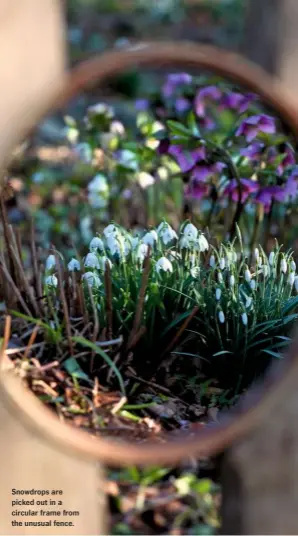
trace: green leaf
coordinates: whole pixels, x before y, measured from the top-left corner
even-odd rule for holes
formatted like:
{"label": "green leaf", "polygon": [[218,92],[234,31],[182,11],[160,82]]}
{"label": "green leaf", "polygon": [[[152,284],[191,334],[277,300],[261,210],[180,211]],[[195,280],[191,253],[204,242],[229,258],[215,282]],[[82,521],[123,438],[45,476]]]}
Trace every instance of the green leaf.
{"label": "green leaf", "polygon": [[192,134],[192,132],[186,127],[180,123],[172,120],[167,120],[166,123],[169,128],[171,132],[171,134],[180,136],[185,137],[185,136],[190,137]]}
{"label": "green leaf", "polygon": [[63,363],[63,365],[66,371],[71,375],[75,377],[80,379],[89,381],[90,383],[90,379],[87,374],[83,371],[78,363],[77,359],[73,357],[66,359]]}
{"label": "green leaf", "polygon": [[262,352],[267,354],[273,357],[278,359],[282,359],[284,357],[281,354],[267,349],[263,349],[265,350],[262,350]]}
{"label": "green leaf", "polygon": [[115,364],[110,358],[102,349],[92,342],[80,336],[76,336],[71,338],[75,342],[88,347],[93,350],[96,354],[100,355],[112,369],[119,382],[120,389],[123,395],[125,396],[125,389],[124,382],[122,376],[120,372]]}

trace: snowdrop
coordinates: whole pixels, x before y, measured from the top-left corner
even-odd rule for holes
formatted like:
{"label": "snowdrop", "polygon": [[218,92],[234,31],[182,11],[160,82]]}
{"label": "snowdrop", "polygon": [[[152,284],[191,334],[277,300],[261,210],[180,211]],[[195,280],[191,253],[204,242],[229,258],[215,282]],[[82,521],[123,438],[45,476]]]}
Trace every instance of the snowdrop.
{"label": "snowdrop", "polygon": [[108,263],[110,269],[111,269],[113,265],[111,261],[108,257],[104,256],[103,256],[99,258],[99,262],[100,268],[104,273],[106,269],[106,264]]}
{"label": "snowdrop", "polygon": [[183,230],[183,235],[193,241],[198,237],[198,231],[196,227],[192,224],[190,223],[186,225]]}
{"label": "snowdrop", "polygon": [[86,273],[82,275],[82,280],[86,281],[89,286],[91,287],[95,286],[96,288],[102,285],[100,278],[95,273],[91,272],[86,272]]}
{"label": "snowdrop", "polygon": [[190,272],[192,277],[194,278],[198,278],[200,273],[200,268],[197,266],[195,266],[191,268]]}
{"label": "snowdrop", "polygon": [[49,255],[46,261],[46,271],[49,271],[56,267],[56,260],[55,255],[51,254],[52,255]]}
{"label": "snowdrop", "polygon": [[285,259],[283,258],[282,257],[281,264],[281,271],[285,274],[286,274],[288,266],[287,267],[287,263]]}
{"label": "snowdrop", "polygon": [[225,316],[223,312],[224,311],[219,311],[218,316],[219,321],[222,325],[225,321]]}
{"label": "snowdrop", "polygon": [[258,262],[259,256],[260,256],[259,251],[259,249],[257,248],[255,248],[254,253],[254,257],[257,262]]}
{"label": "snowdrop", "polygon": [[152,231],[147,232],[142,239],[143,244],[145,244],[152,247],[154,246],[155,242],[157,242],[158,238],[157,232],[154,230],[150,230]]}
{"label": "snowdrop", "polygon": [[267,266],[266,264],[262,266],[262,271],[264,275],[264,277],[267,277],[269,274],[269,269],[268,264]]}
{"label": "snowdrop", "polygon": [[220,283],[224,282],[223,281],[223,277],[221,272],[218,272],[217,276],[219,284]]}
{"label": "snowdrop", "polygon": [[50,275],[45,278],[45,283],[47,286],[56,287],[58,286],[58,280],[56,276],[54,275]]}
{"label": "snowdrop", "polygon": [[138,178],[139,185],[144,189],[148,188],[148,187],[153,185],[155,182],[155,178],[151,174],[142,171],[142,172],[139,173]]}
{"label": "snowdrop", "polygon": [[213,254],[210,256],[209,263],[210,267],[214,268],[212,267],[214,267],[216,262],[215,260],[215,256]]}
{"label": "snowdrop", "polygon": [[291,259],[290,267],[293,272],[297,271],[296,270],[296,263],[292,260]]}
{"label": "snowdrop", "polygon": [[175,239],[178,239],[177,233],[174,230],[170,225],[165,222],[163,222],[157,227],[157,232],[165,246]]}
{"label": "snowdrop", "polygon": [[222,293],[220,288],[217,288],[215,294],[217,302],[218,301],[220,300],[221,296]]}
{"label": "snowdrop", "polygon": [[298,276],[296,276],[295,279],[294,283],[295,287],[295,289],[298,293]]}
{"label": "snowdrop", "polygon": [[197,240],[197,243],[198,249],[200,252],[204,252],[209,250],[209,245],[207,240],[203,234],[200,234]]}
{"label": "snowdrop", "polygon": [[145,258],[148,254],[148,252],[149,248],[147,244],[143,243],[142,243],[138,246],[137,250],[136,257],[138,261],[142,264],[143,263]]}
{"label": "snowdrop", "polygon": [[103,251],[104,247],[104,244],[102,240],[98,237],[94,237],[91,241],[89,245],[89,248],[90,252],[94,252],[99,251],[97,250]]}
{"label": "snowdrop", "polygon": [[108,235],[107,240],[107,245],[112,255],[127,256],[131,249],[131,244],[124,236],[119,233],[115,234],[115,235],[111,233],[111,234]]}
{"label": "snowdrop", "polygon": [[221,270],[223,270],[225,267],[225,260],[224,258],[220,258],[220,260],[219,265]]}
{"label": "snowdrop", "polygon": [[248,284],[251,280],[251,274],[249,269],[247,268],[245,271],[244,275],[245,277],[246,282],[248,282]]}
{"label": "snowdrop", "polygon": [[87,188],[89,192],[98,193],[107,193],[109,189],[108,183],[107,179],[104,174],[100,173],[94,177],[90,183],[89,183]]}
{"label": "snowdrop", "polygon": [[173,271],[173,267],[171,262],[165,257],[161,257],[157,262],[155,266],[155,270],[159,273],[160,273],[160,271],[168,272],[172,273]]}
{"label": "snowdrop", "polygon": [[252,290],[255,290],[256,288],[256,282],[255,280],[251,280],[250,282],[250,286]]}
{"label": "snowdrop", "polygon": [[247,326],[248,322],[248,318],[247,313],[243,312],[241,316],[243,325],[246,326]]}
{"label": "snowdrop", "polygon": [[253,299],[252,301],[252,297],[248,297],[246,300],[245,308],[246,307],[248,309],[251,307]]}
{"label": "snowdrop", "polygon": [[294,286],[293,285],[295,281],[295,272],[290,272],[288,278],[288,283],[290,286]]}
{"label": "snowdrop", "polygon": [[74,258],[72,258],[68,264],[68,270],[71,271],[79,271],[80,269],[80,264],[78,260]]}
{"label": "snowdrop", "polygon": [[98,258],[96,254],[94,253],[88,253],[85,259],[84,264],[85,267],[94,268],[100,268],[100,266]]}
{"label": "snowdrop", "polygon": [[235,278],[233,274],[230,276],[230,278],[229,283],[230,281],[230,287],[233,288],[235,284]]}
{"label": "snowdrop", "polygon": [[275,253],[272,251],[269,256],[269,262],[270,266],[273,266],[275,261]]}
{"label": "snowdrop", "polygon": [[97,104],[89,106],[87,109],[87,113],[89,117],[91,117],[99,115],[103,115],[108,118],[112,119],[114,116],[114,111],[112,107],[104,103],[97,103]]}
{"label": "snowdrop", "polygon": [[118,157],[117,159],[120,164],[125,167],[133,171],[137,171],[139,165],[137,156],[134,152],[127,149],[123,149],[118,152]]}
{"label": "snowdrop", "polygon": [[112,235],[114,236],[115,235],[119,232],[118,231],[117,227],[113,224],[109,224],[103,231],[104,236],[107,238]]}

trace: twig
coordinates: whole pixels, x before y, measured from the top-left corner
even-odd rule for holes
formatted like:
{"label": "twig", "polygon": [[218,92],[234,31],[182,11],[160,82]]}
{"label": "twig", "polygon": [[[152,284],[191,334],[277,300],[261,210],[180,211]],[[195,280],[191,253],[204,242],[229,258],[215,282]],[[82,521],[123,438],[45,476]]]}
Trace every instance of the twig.
{"label": "twig", "polygon": [[71,333],[71,327],[68,308],[65,296],[63,285],[62,273],[58,255],[56,251],[54,252],[56,264],[58,279],[58,283],[60,295],[61,300],[65,319],[65,325],[69,348],[70,354],[72,356],[74,352],[73,347],[73,343]]}
{"label": "twig", "polygon": [[113,319],[112,296],[112,285],[110,267],[108,262],[107,260],[105,267],[105,272],[104,276],[106,296],[106,305],[107,327],[107,339],[112,339],[113,329]]}
{"label": "twig", "polygon": [[28,356],[30,351],[33,347],[34,343],[35,340],[39,330],[39,326],[35,326],[32,333],[31,334],[28,344],[24,353],[23,359],[26,360]]}
{"label": "twig", "polygon": [[7,315],[9,316],[6,316],[5,321],[4,335],[2,343],[0,350],[0,368],[2,368],[4,364],[4,361],[7,356],[6,357],[6,352],[9,342],[11,330],[11,316]]}
{"label": "twig", "polygon": [[196,305],[190,314],[186,319],[174,337],[170,343],[166,348],[162,354],[161,357],[161,361],[165,356],[166,354],[170,353],[173,348],[176,344],[181,336],[188,326],[190,322],[196,314],[200,308]]}
{"label": "twig", "polygon": [[148,282],[150,267],[150,256],[151,250],[149,246],[148,252],[144,261],[143,271],[142,276],[140,292],[133,324],[132,330],[129,337],[126,350],[129,350],[132,346],[132,342],[134,339],[139,328],[142,316],[145,298]]}
{"label": "twig", "polygon": [[0,258],[0,266],[5,277],[10,286],[11,289],[15,295],[17,299],[28,316],[32,317],[31,311],[30,311],[21,295],[21,294],[19,290],[15,284],[3,261]]}

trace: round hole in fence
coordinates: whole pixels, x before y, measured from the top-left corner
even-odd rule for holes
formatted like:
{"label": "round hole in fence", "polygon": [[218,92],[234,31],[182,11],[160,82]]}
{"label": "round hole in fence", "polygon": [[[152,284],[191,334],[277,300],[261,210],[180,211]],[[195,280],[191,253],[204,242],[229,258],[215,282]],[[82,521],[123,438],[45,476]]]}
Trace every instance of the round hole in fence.
{"label": "round hole in fence", "polygon": [[[292,100],[259,70],[224,52],[183,44],[176,49],[171,45],[142,45],[126,51],[109,53],[77,67],[70,77],[64,95],[49,111],[60,111],[46,120],[31,139],[26,160],[12,163],[2,197],[3,251],[1,262],[4,302],[12,317],[10,331],[6,323],[7,355],[33,392],[67,422],[75,425],[71,433],[31,397],[15,392],[13,379],[2,381],[8,402],[18,404],[19,396],[24,396],[28,405],[22,408],[23,417],[53,436],[109,461],[171,461],[190,454],[214,452],[245,431],[278,393],[278,386],[256,405],[260,393],[255,390],[244,403],[243,415],[236,420],[231,412],[221,424],[208,426],[220,410],[230,408],[257,377],[261,377],[272,360],[279,359],[289,344],[296,313],[296,272],[293,236],[286,233],[289,223],[295,232],[296,162],[296,108]],[[98,438],[94,441],[77,429],[86,429]],[[112,446],[101,438],[118,439]],[[174,439],[165,453],[164,441]],[[13,196],[17,190],[18,206]]]}

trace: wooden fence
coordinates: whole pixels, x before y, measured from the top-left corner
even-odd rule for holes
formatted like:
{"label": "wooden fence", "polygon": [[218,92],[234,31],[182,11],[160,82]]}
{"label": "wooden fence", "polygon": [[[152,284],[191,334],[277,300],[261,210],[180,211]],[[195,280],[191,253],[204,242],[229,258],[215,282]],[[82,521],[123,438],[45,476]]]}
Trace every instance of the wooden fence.
{"label": "wooden fence", "polygon": [[[135,444],[123,444],[92,437],[81,431],[62,423],[29,392],[14,375],[5,356],[5,344],[2,348],[0,378],[0,427],[1,431],[0,456],[0,534],[82,534],[96,535],[106,533],[106,508],[103,488],[104,464],[123,465],[127,464],[174,463],[189,456],[221,455],[223,494],[223,534],[298,534],[298,430],[296,423],[298,408],[298,338],[295,338],[288,359],[271,370],[264,384],[251,390],[241,404],[228,414],[220,416],[219,423],[191,437],[182,437],[165,445]],[[179,66],[209,66],[244,83],[252,90],[257,90],[279,113],[294,133],[298,137],[298,106],[296,96],[253,66],[230,54],[195,45],[181,45],[175,50],[172,45],[144,46],[126,51],[110,53],[81,66],[69,77],[65,71],[65,47],[63,14],[58,0],[18,0],[17,6],[9,0],[2,0],[0,4],[0,52],[2,73],[1,86],[0,122],[2,133],[0,144],[0,167],[4,166],[13,147],[55,104],[64,102],[89,83],[99,79],[103,82],[108,74],[136,64],[167,63]],[[13,517],[14,490],[54,490],[63,492],[63,508],[80,513],[73,526],[25,526],[23,522],[34,519]],[[294,8],[295,1],[283,0],[283,4]],[[36,514],[34,521],[42,523],[45,517]],[[287,68],[279,70],[287,80],[293,81],[285,75]],[[60,515],[61,523],[70,518]]]}

